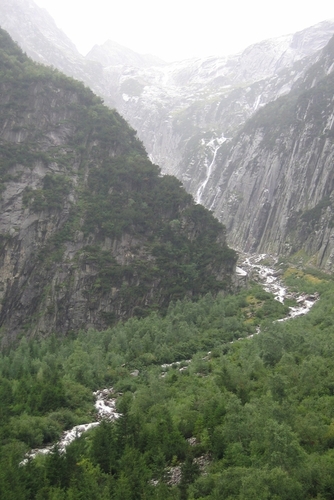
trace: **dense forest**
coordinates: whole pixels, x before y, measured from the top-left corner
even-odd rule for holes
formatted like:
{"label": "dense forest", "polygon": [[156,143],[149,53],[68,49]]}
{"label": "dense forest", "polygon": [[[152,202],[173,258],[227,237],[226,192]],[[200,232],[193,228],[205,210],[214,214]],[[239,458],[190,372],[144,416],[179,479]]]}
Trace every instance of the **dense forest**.
{"label": "dense forest", "polygon": [[[286,316],[288,309],[256,285],[238,294],[225,297],[206,295],[196,303],[186,300],[173,302],[164,318],[155,312],[144,318],[134,318],[105,331],[82,331],[76,336],[60,339],[54,336],[43,340],[21,340],[19,344],[3,353],[0,360],[1,430],[0,497],[8,499],[206,499],[332,499],[334,494],[333,470],[334,420],[333,336],[334,312],[332,301],[334,282],[327,276],[286,267],[284,278],[290,289],[320,292],[320,299],[306,316],[277,323],[275,319]],[[62,431],[76,424],[94,420],[93,389],[113,386],[121,418],[112,423],[104,422],[72,443],[64,454],[55,447],[52,453],[28,460],[27,465],[19,465],[29,449],[57,441]],[[259,325],[261,332],[248,339]],[[179,481],[171,479],[179,469]]]}

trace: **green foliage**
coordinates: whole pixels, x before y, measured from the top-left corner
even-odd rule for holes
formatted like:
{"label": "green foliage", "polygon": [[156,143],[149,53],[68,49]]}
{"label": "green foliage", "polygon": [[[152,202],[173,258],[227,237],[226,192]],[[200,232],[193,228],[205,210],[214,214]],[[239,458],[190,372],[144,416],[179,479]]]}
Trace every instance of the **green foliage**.
{"label": "green foliage", "polygon": [[331,289],[332,277],[314,268],[310,268],[303,270],[296,268],[292,267],[288,267],[285,271],[283,277],[284,281],[291,290],[300,292],[304,292],[312,294],[316,292],[321,293],[325,293]]}
{"label": "green foliage", "polygon": [[38,212],[45,210],[51,210],[60,209],[63,207],[64,199],[69,195],[71,188],[71,181],[64,176],[58,175],[46,174],[43,180],[43,189],[36,190],[26,189],[23,198],[23,204],[26,206],[30,205],[33,211]]}
{"label": "green foliage", "polygon": [[34,150],[30,144],[14,144],[1,140],[0,143],[1,146],[0,151],[0,174],[3,182],[5,181],[12,180],[12,177],[6,175],[10,168],[16,165],[20,165],[31,168],[35,162],[39,161],[46,163],[49,159],[48,155],[42,151],[38,151]]}
{"label": "green foliage", "polygon": [[[17,181],[27,174],[26,169],[31,169],[35,187],[27,187],[22,194],[23,209],[35,213],[46,212],[51,217],[53,232],[40,231],[31,265],[34,269],[30,281],[43,282],[31,307],[35,311],[26,323],[25,330],[30,330],[40,314],[55,314],[58,325],[62,322],[58,306],[49,301],[48,287],[58,269],[63,266],[70,270],[62,285],[67,292],[80,272],[89,266],[91,273],[85,283],[85,299],[87,309],[100,310],[95,323],[106,327],[116,323],[120,318],[143,317],[152,311],[166,312],[170,302],[185,298],[197,299],[209,292],[229,291],[232,287],[231,280],[237,256],[226,244],[224,227],[202,206],[196,204],[177,179],[171,176],[161,176],[159,168],[151,163],[135,132],[115,110],[110,110],[88,89],[81,84],[49,68],[32,63],[13,43],[7,54],[10,42],[3,32],[4,48],[0,55],[0,85],[7,101],[0,111],[0,124],[7,127],[14,139],[1,142],[0,163],[0,191],[6,189],[7,183]],[[70,262],[63,262],[67,243],[77,243],[78,236],[84,242]],[[123,90],[136,93],[141,90],[129,78]],[[9,300],[5,297],[4,311]]]}
{"label": "green foliage", "polygon": [[[197,302],[183,301],[170,306],[165,317],[153,314],[143,319],[134,319],[104,332],[81,332],[76,339],[49,339],[28,342],[24,338],[18,347],[3,354],[0,360],[0,393],[3,403],[1,426],[2,454],[11,453],[17,445],[16,458],[6,462],[0,477],[0,490],[5,498],[12,478],[21,478],[17,496],[24,498],[29,489],[32,498],[97,498],[161,498],[253,498],[276,499],[331,498],[334,431],[334,377],[332,282],[327,280],[327,289],[307,316],[282,323],[262,320],[260,335],[230,344],[231,339],[246,336],[256,328],[247,326],[250,312],[255,322],[261,320],[257,312],[275,299],[257,287],[235,296],[205,296]],[[17,466],[28,446],[41,445],[56,439],[62,429],[89,418],[92,407],[91,389],[111,384],[124,395],[118,397],[118,410],[124,415],[114,423],[104,423],[72,444],[64,456],[57,452],[33,461],[23,468]],[[183,474],[179,487],[167,486],[166,475],[168,468],[180,464]],[[193,356],[191,361],[164,368],[158,366],[164,361],[175,361],[187,355]],[[200,475],[196,460],[200,456],[207,456],[206,476]],[[91,259],[107,258],[89,248]],[[129,374],[136,368],[140,371],[136,378]],[[197,438],[192,447],[187,438]]]}
{"label": "green foliage", "polygon": [[[94,243],[85,245],[75,259],[76,265],[89,265],[95,270],[90,300],[100,297],[108,298],[112,288],[118,288],[125,308],[140,316],[144,314],[143,296],[149,297],[153,284],[161,291],[151,306],[157,310],[143,318],[136,317],[103,331],[88,330],[63,338],[25,339],[1,353],[0,364],[0,497],[7,499],[164,499],[325,499],[333,499],[334,393],[334,336],[333,281],[315,273],[286,270],[284,279],[299,290],[321,292],[321,298],[307,316],[281,323],[273,321],[286,314],[286,308],[256,286],[235,296],[218,294],[229,284],[216,279],[220,271],[233,268],[236,255],[224,243],[224,230],[208,211],[194,203],[172,176],[159,177],[159,170],[148,161],[141,145],[118,114],[107,110],[89,90],[57,73],[30,63],[1,30],[0,77],[13,102],[11,110],[16,121],[28,104],[21,99],[30,83],[43,82],[47,100],[60,85],[62,92],[77,96],[67,109],[70,115],[68,123],[75,131],[64,151],[55,150],[44,156],[28,140],[26,157],[23,148],[3,148],[3,184],[14,178],[5,177],[14,165],[31,166],[36,161],[61,164],[64,174],[47,174],[39,190],[25,192],[26,208],[37,211],[48,209],[60,211],[72,192],[78,200],[62,226],[39,255],[45,266],[55,266],[54,255],[79,230],[87,237],[94,236]],[[95,419],[92,390],[112,385],[117,392],[120,417],[115,423],[104,423],[72,443],[63,455],[55,448],[52,453],[19,466],[28,448],[55,442],[65,428]],[[104,244],[108,238],[116,246],[122,239],[145,240],[145,246],[131,248],[132,257],[122,266]],[[71,147],[78,165],[77,187],[69,181],[67,154]],[[181,466],[182,478],[178,487],[167,484],[167,471],[174,466]],[[324,209],[324,205],[304,216],[311,221]],[[197,463],[204,458],[206,462],[204,476]],[[249,338],[258,325],[262,333]],[[91,146],[91,157],[87,153],[87,143]],[[286,106],[281,99],[275,106]]]}
{"label": "green foliage", "polygon": [[329,197],[324,197],[318,204],[312,208],[302,213],[301,218],[302,220],[313,227],[318,223],[321,216],[323,212],[323,210],[330,206],[331,206],[331,201]]}

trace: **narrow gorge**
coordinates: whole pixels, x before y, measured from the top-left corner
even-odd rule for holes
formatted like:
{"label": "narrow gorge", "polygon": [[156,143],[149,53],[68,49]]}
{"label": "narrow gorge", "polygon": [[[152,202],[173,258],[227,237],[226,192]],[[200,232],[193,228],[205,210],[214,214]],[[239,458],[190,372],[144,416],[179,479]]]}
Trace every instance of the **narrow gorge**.
{"label": "narrow gorge", "polygon": [[110,40],[94,47],[84,58],[46,11],[31,0],[0,0],[0,309],[0,499],[11,500],[332,500],[334,496],[333,464],[334,460],[334,174],[334,20],[324,21],[299,32],[259,42],[232,56],[200,58],[168,64],[152,56],[143,56]]}
{"label": "narrow gorge", "polygon": [[51,65],[85,82],[111,107],[115,107],[137,132],[152,161],[161,167],[163,174],[175,174],[195,200],[213,211],[218,220],[226,225],[229,245],[237,249],[249,252],[264,252],[289,256],[298,255],[303,262],[332,272],[334,257],[332,223],[333,212],[331,167],[333,159],[333,100],[333,20],[325,21],[299,32],[263,41],[229,57],[196,59],[168,64],[149,56],[142,56],[111,41],[96,46],[84,57],[80,55],[66,35],[59,30],[50,16],[30,0],[2,0],[1,24],[35,60]]}

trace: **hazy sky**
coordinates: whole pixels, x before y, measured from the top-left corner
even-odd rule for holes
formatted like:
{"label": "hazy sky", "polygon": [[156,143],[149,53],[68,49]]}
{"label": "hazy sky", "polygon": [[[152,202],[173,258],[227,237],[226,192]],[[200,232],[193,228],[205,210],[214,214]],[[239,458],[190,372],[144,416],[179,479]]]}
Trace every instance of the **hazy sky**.
{"label": "hazy sky", "polygon": [[334,0],[318,0],[310,2],[303,0],[281,0],[274,3],[267,0],[208,0],[201,2],[194,0],[170,0],[166,2],[155,0],[35,0],[38,5],[47,9],[58,25],[76,45],[80,52],[85,55],[95,43],[101,44],[109,38],[140,53],[151,53],[169,61],[198,56],[233,54],[258,41],[265,39],[295,32],[327,19],[334,19]]}

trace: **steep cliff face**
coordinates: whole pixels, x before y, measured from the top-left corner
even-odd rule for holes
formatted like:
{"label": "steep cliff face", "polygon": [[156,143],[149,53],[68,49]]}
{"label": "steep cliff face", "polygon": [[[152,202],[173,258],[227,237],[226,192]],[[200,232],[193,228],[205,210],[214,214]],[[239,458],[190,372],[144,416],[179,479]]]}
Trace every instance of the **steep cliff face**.
{"label": "steep cliff face", "polygon": [[[86,82],[103,97],[108,105],[115,106],[137,131],[151,159],[162,167],[162,171],[177,176],[196,201],[213,210],[218,218],[228,225],[230,243],[244,250],[270,251],[288,254],[303,249],[314,262],[326,269],[332,269],[330,180],[331,144],[331,118],[330,89],[325,97],[321,86],[329,83],[333,60],[330,47],[322,51],[334,32],[334,21],[327,21],[295,34],[255,44],[239,54],[225,58],[210,58],[150,67],[149,60],[133,53],[122,53],[123,49],[110,42],[94,49],[89,56],[95,61],[74,61],[72,52],[70,65],[66,49],[62,48],[62,67],[72,67],[72,74]],[[7,8],[0,12],[0,21],[14,31],[14,24],[9,22]],[[26,9],[31,0],[12,0],[17,8]],[[94,63],[98,69],[98,78],[84,68]],[[39,25],[39,17],[30,15],[30,21],[35,27]],[[31,47],[35,43],[30,35],[25,35],[20,42],[24,45],[27,36]],[[316,217],[316,221],[306,223],[309,217]],[[50,58],[48,63],[57,64]]]}
{"label": "steep cliff face", "polygon": [[[316,53],[325,46],[334,31],[334,21],[327,21],[297,33],[262,42],[251,46],[241,53],[227,57],[215,57],[165,64],[148,56],[142,56],[109,41],[100,46],[95,46],[85,59],[79,55],[62,32],[58,30],[51,19],[46,19],[47,13],[35,5],[32,0],[0,0],[3,4],[0,14],[0,22],[30,55],[36,60],[50,64],[83,81],[105,100],[106,104],[116,108],[137,131],[151,159],[161,167],[164,173],[176,175],[198,202],[207,203],[202,194],[213,167],[218,147],[228,138],[235,137],[240,127],[262,106],[289,92],[295,83],[310,66]],[[54,47],[54,52],[47,49],[50,45]]]}
{"label": "steep cliff face", "polygon": [[193,194],[198,202],[207,203],[201,194],[214,165],[217,149],[226,139],[235,137],[239,129],[257,110],[281,96],[286,95],[314,62],[317,51],[327,43],[334,30],[334,22],[327,21],[296,34],[261,42],[250,47],[240,54],[224,58],[215,57],[181,62],[161,67],[154,67],[143,69],[125,67],[121,68],[109,67],[103,70],[113,84],[115,103],[119,111],[136,129],[152,159],[162,167],[163,171],[177,176],[189,192]]}
{"label": "steep cliff face", "polygon": [[250,251],[265,251],[288,255],[303,251],[313,263],[332,271],[334,264],[334,207],[333,203],[334,119],[334,39],[332,39],[314,64],[298,83],[290,94],[263,108],[248,122],[235,140],[221,148],[217,157],[216,168],[206,186],[205,198],[207,205],[212,207],[219,218],[226,223],[231,243],[235,246]]}
{"label": "steep cliff face", "polygon": [[102,328],[121,318],[143,314],[150,309],[165,309],[170,301],[185,296],[196,297],[208,291],[227,290],[231,285],[237,255],[226,246],[224,229],[204,207],[197,206],[175,178],[169,176],[161,177],[158,168],[149,161],[142,145],[118,113],[108,110],[90,90],[57,72],[30,62],[12,42],[4,31],[0,32],[0,166],[1,172],[0,233],[1,239],[0,264],[1,302],[0,321],[4,338],[26,332],[46,335],[53,331],[63,333],[92,326]]}

